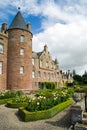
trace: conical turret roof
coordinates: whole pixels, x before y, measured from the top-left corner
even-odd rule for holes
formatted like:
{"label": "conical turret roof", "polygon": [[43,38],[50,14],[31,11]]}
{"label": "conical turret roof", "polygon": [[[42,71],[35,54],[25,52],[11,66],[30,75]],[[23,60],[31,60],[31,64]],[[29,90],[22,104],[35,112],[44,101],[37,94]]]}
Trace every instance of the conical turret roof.
{"label": "conical turret roof", "polygon": [[26,24],[23,17],[22,16],[20,11],[18,11],[18,12],[14,18],[9,28],[10,29],[21,29],[29,31],[28,30]]}

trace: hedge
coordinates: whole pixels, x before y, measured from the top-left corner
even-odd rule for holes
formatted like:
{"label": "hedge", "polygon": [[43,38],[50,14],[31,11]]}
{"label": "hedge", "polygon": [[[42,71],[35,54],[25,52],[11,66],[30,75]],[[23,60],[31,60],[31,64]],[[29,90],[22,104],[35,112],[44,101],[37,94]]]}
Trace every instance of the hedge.
{"label": "hedge", "polygon": [[6,105],[7,107],[14,108],[25,107],[29,104],[25,102],[19,103],[15,103],[11,101],[8,101]]}
{"label": "hedge", "polygon": [[13,98],[8,98],[10,99],[0,99],[0,105],[6,104],[6,103],[12,99]]}
{"label": "hedge", "polygon": [[24,107],[19,108],[19,112],[18,110],[19,115],[22,119],[22,120],[26,122],[30,121],[34,121],[42,119],[47,119],[52,117],[63,110],[69,106],[73,103],[73,100],[71,99],[68,100],[55,106],[50,109],[42,111],[32,112],[27,111]]}

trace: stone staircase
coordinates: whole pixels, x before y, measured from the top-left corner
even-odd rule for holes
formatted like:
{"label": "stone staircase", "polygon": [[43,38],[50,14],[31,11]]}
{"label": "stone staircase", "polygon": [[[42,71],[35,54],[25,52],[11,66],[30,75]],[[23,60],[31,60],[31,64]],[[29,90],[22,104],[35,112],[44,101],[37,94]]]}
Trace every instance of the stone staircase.
{"label": "stone staircase", "polygon": [[85,112],[83,113],[82,124],[87,125],[87,112]]}
{"label": "stone staircase", "polygon": [[83,114],[82,123],[78,123],[78,121],[75,125],[75,129],[73,130],[87,130],[87,112],[84,112]]}

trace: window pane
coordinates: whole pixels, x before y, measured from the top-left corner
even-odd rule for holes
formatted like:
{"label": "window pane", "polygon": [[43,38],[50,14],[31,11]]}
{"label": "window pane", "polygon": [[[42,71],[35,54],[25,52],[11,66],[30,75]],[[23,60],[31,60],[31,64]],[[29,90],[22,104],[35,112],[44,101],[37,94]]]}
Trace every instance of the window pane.
{"label": "window pane", "polygon": [[44,79],[46,79],[46,72],[44,72]]}
{"label": "window pane", "polygon": [[0,53],[3,53],[4,51],[4,47],[1,43],[0,45]]}
{"label": "window pane", "polygon": [[35,59],[33,57],[32,59],[32,63],[34,66],[35,62]]}
{"label": "window pane", "polygon": [[2,74],[2,68],[3,64],[4,63],[0,62],[0,74]]}
{"label": "window pane", "polygon": [[20,49],[20,55],[24,55],[24,49]]}
{"label": "window pane", "polygon": [[25,41],[25,37],[22,35],[21,34],[20,41],[20,42],[24,42]]}
{"label": "window pane", "polygon": [[24,72],[24,67],[22,65],[20,68],[20,74],[23,74]]}
{"label": "window pane", "polygon": [[41,75],[40,71],[38,71],[38,72],[38,76],[40,79]]}
{"label": "window pane", "polygon": [[50,67],[48,66],[48,62],[46,62],[46,68]]}
{"label": "window pane", "polygon": [[40,67],[42,67],[42,60],[40,60]]}
{"label": "window pane", "polygon": [[36,72],[32,71],[32,78],[35,78],[35,73]]}

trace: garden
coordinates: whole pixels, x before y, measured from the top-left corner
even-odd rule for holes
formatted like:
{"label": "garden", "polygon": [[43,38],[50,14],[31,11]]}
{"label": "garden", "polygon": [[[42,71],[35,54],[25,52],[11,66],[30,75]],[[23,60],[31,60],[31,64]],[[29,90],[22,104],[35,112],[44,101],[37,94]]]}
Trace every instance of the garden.
{"label": "garden", "polygon": [[16,108],[18,108],[18,112],[20,117],[21,117],[23,121],[31,121],[36,120],[45,119],[49,118],[53,116],[67,107],[73,103],[73,102],[72,98],[71,98],[74,93],[73,89],[68,89],[64,88],[66,89],[47,89],[39,90],[35,91],[35,96],[33,98],[29,98],[31,97],[29,96],[24,95],[21,91],[8,91],[4,93],[1,92],[0,95],[0,104],[6,104],[7,107]]}

